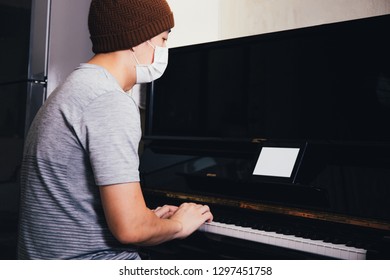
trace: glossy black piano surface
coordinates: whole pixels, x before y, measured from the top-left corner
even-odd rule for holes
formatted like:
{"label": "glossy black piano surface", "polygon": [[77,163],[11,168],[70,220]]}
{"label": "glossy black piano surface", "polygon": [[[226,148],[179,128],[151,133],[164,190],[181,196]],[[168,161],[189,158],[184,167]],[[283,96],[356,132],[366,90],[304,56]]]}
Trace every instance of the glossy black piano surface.
{"label": "glossy black piano surface", "polygon": [[[210,205],[216,221],[256,230],[333,244],[364,251],[364,259],[390,259],[390,130],[387,125],[390,118],[390,46],[386,36],[390,21],[390,15],[370,18],[178,48],[171,50],[169,67],[163,77],[149,86],[144,145],[140,168],[145,199],[150,207],[168,203],[177,204],[188,200]],[[239,236],[197,232],[187,239],[147,249],[143,252],[152,258],[223,259],[320,259],[334,256],[281,246],[245,240]],[[260,177],[252,174],[260,149],[268,145],[279,147],[300,147],[302,151],[291,179],[276,176]]]}
{"label": "glossy black piano surface", "polygon": [[[144,154],[144,160],[150,159],[153,164],[147,167],[143,165],[142,182],[149,207],[155,207],[164,203],[176,204],[186,201],[194,201],[210,205],[216,221],[297,236],[305,236],[309,239],[318,239],[337,244],[345,244],[368,250],[367,258],[381,259],[390,257],[386,247],[390,246],[390,205],[389,201],[390,169],[390,161],[384,162],[380,159],[390,159],[390,147],[382,147],[340,146],[330,148],[329,145],[313,145],[326,150],[326,157],[323,153],[322,160],[313,161],[310,166],[301,165],[296,183],[261,182],[252,180],[251,169],[254,160],[242,150],[241,157],[236,149],[230,158],[228,151],[223,151],[224,156],[220,156],[221,150],[214,147],[212,151],[207,151],[207,156],[198,151],[186,155],[174,153],[175,148],[168,154],[158,148],[147,149]],[[251,254],[235,256],[241,258],[262,256],[262,249]],[[280,256],[270,256],[276,258],[289,258],[290,254],[284,253]],[[307,258],[307,256],[294,252],[293,256],[300,258]],[[252,143],[253,146],[263,145],[258,143]],[[377,160],[375,164],[369,161]],[[308,152],[307,159],[311,158]],[[157,167],[157,163],[163,164]],[[380,168],[376,165],[382,164]]]}

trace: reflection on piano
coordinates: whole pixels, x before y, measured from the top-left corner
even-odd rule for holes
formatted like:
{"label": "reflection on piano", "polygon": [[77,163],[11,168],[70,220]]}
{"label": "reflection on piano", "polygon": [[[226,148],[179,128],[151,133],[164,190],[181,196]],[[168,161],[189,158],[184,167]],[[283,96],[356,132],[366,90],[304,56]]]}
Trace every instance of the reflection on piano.
{"label": "reflection on piano", "polygon": [[[177,204],[190,201],[210,205],[215,221],[203,225],[190,237],[143,249],[142,256],[157,259],[390,259],[390,131],[387,123],[390,118],[390,46],[386,39],[390,15],[352,21],[172,49],[170,55],[170,65],[163,77],[149,87],[144,150],[141,159],[140,172],[145,199],[150,209],[165,204]],[[293,151],[293,157],[283,158],[284,151]],[[291,163],[280,172],[279,167],[286,162]]]}

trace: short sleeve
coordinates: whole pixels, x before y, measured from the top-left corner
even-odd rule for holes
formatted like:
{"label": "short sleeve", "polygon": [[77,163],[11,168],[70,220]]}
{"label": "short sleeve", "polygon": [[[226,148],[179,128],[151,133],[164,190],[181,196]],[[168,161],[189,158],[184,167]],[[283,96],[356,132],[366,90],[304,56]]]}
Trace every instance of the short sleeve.
{"label": "short sleeve", "polygon": [[96,98],[88,107],[84,112],[80,126],[83,136],[83,140],[90,162],[93,171],[96,184],[100,186],[106,185],[139,181],[139,163],[138,148],[141,135],[141,127],[139,109],[131,98],[122,92],[116,91],[117,92],[106,93]]}

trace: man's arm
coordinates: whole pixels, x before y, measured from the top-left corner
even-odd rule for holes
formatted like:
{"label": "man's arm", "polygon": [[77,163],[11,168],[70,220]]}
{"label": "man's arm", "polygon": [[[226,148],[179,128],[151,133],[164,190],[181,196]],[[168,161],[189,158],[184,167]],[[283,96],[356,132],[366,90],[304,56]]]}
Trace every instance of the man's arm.
{"label": "man's arm", "polygon": [[174,212],[160,218],[156,213],[146,207],[140,184],[137,182],[133,183],[127,183],[100,187],[101,198],[107,222],[110,229],[114,236],[122,243],[126,244],[149,245],[153,245],[177,238],[185,238],[197,229],[201,225],[205,222],[212,220],[212,215],[208,206],[191,203],[185,203],[181,205],[176,209],[176,207],[171,207]]}

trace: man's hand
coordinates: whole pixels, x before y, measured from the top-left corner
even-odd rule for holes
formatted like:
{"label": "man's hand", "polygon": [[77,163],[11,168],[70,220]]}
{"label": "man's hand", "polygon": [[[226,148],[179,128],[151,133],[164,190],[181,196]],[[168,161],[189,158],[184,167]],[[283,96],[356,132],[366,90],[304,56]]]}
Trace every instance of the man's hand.
{"label": "man's hand", "polygon": [[169,218],[177,211],[178,207],[176,206],[169,205],[165,205],[161,207],[158,207],[152,211],[156,214],[156,216],[160,218],[167,219]]}
{"label": "man's hand", "polygon": [[169,219],[177,221],[182,224],[182,230],[177,234],[176,234],[175,238],[184,238],[188,236],[198,229],[203,223],[208,222],[212,222],[213,216],[208,206],[199,204],[191,203],[183,203]]}

